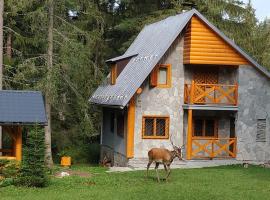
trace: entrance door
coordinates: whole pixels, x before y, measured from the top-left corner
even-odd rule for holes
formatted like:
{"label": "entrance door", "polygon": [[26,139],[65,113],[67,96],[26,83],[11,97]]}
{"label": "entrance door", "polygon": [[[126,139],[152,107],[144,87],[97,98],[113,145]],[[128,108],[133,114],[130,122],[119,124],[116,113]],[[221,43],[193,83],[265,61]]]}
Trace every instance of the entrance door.
{"label": "entrance door", "polygon": [[[194,69],[193,78],[195,85],[198,84],[197,86],[198,88],[195,87],[194,92],[194,96],[195,98],[202,94],[202,91],[206,91],[207,88],[212,87],[209,85],[207,86],[206,84],[218,84],[218,70],[216,69],[208,69],[210,68],[204,69],[196,69],[196,68]],[[206,103],[206,101],[205,97],[203,97],[198,100],[196,100],[196,103]]]}

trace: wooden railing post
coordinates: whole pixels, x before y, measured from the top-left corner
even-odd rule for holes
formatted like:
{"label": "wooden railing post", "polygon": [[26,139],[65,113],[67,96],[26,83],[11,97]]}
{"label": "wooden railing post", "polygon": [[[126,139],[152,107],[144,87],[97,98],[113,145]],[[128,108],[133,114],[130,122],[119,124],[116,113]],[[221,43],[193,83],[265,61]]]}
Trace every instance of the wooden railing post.
{"label": "wooden railing post", "polygon": [[235,104],[237,107],[238,103],[238,85],[236,82],[235,87]]}
{"label": "wooden railing post", "polygon": [[188,112],[188,123],[187,138],[187,160],[190,160],[192,156],[192,116],[193,118],[192,114],[193,114],[191,109],[189,109]]}
{"label": "wooden railing post", "polygon": [[194,96],[195,83],[193,79],[192,82],[190,92],[190,104],[193,104]]}

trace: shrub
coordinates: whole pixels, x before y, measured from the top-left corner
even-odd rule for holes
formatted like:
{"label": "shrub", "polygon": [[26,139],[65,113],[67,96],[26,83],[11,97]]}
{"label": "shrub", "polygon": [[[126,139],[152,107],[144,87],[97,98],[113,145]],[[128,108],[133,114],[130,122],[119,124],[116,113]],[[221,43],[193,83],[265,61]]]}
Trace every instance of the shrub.
{"label": "shrub", "polygon": [[45,169],[45,151],[44,134],[44,130],[36,126],[34,128],[30,130],[28,134],[26,139],[26,143],[23,149],[23,155],[22,166],[20,174],[16,181],[16,184],[21,186],[34,187],[42,187],[46,186],[48,180]]}
{"label": "shrub", "polygon": [[70,146],[67,148],[66,148],[59,153],[58,152],[59,159],[60,161],[61,156],[70,156],[72,159],[72,163],[74,164],[85,163],[98,164],[99,160],[100,151],[100,147],[99,144],[95,143],[91,143],[87,144],[82,144],[79,146]]}
{"label": "shrub", "polygon": [[4,159],[0,160],[0,176],[4,178],[13,178],[17,177],[18,174],[20,169],[20,164],[19,162],[14,160],[9,160]]}

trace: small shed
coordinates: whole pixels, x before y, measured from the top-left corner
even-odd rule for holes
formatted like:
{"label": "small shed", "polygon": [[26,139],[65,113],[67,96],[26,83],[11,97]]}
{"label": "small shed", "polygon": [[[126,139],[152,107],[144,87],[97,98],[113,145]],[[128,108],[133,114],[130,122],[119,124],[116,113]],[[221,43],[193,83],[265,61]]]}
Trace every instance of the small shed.
{"label": "small shed", "polygon": [[43,126],[47,125],[47,120],[44,103],[43,97],[41,92],[37,91],[29,91],[7,90],[2,90],[0,93],[0,126],[2,126],[2,131],[3,135],[8,134],[12,141],[12,147],[8,149],[0,149],[1,154],[0,159],[12,159],[20,161],[22,158],[22,126],[29,125],[38,125]]}

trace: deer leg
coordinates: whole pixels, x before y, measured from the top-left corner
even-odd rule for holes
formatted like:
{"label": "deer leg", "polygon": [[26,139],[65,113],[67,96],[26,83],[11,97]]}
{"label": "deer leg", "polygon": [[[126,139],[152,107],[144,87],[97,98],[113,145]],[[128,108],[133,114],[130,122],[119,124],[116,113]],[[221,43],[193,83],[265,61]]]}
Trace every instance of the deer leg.
{"label": "deer leg", "polygon": [[167,165],[167,171],[166,182],[171,172],[170,167],[170,165]]}
{"label": "deer leg", "polygon": [[149,161],[147,165],[147,178],[149,174],[150,173],[148,173],[150,165],[151,165],[153,161]]}
{"label": "deer leg", "polygon": [[158,169],[159,163],[157,161],[156,164],[155,168],[157,176],[158,182],[160,182],[159,174],[158,173]]}

